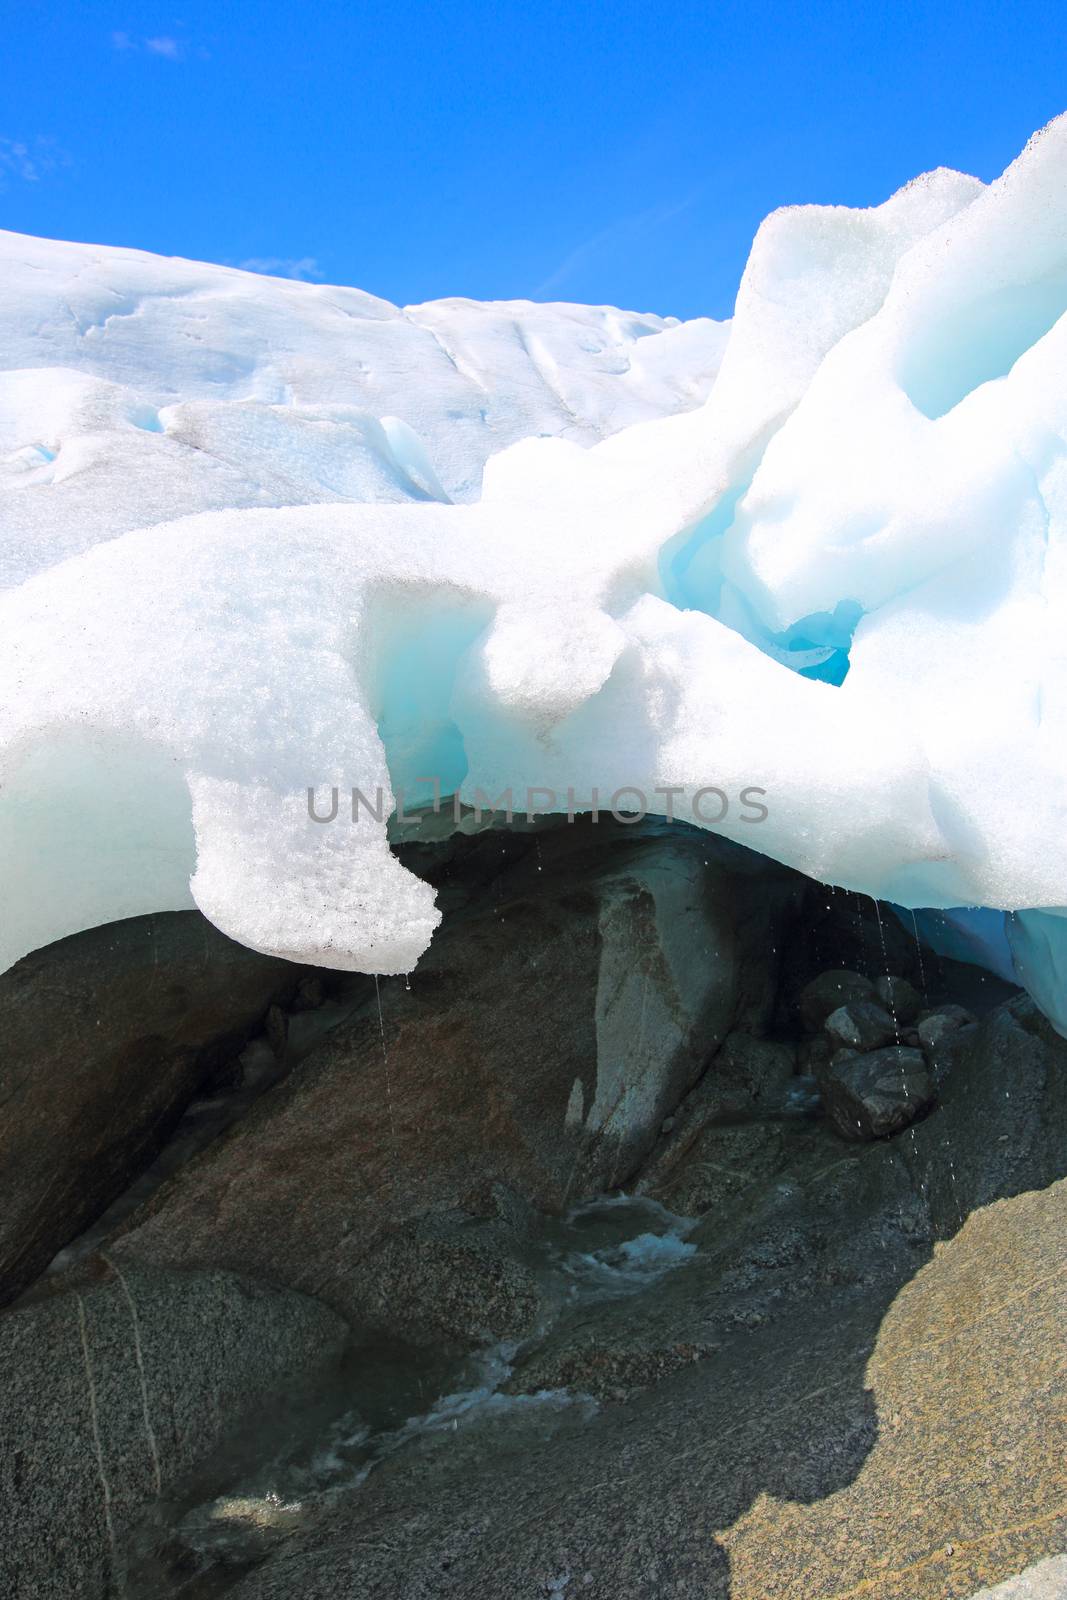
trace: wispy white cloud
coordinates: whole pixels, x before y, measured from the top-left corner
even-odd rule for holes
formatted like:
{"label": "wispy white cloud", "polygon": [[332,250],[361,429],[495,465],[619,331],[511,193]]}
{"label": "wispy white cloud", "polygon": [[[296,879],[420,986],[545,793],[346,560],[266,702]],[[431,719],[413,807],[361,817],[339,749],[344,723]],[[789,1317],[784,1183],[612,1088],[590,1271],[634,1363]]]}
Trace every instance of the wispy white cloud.
{"label": "wispy white cloud", "polygon": [[175,61],[183,60],[185,52],[183,46],[173,36],[157,36],[144,40],[145,49],[151,53]]}
{"label": "wispy white cloud", "polygon": [[0,136],[0,191],[7,189],[13,180],[29,183],[35,183],[60,168],[70,165],[70,158],[54,141],[40,136],[28,142]]}
{"label": "wispy white cloud", "polygon": [[640,237],[654,232],[688,208],[695,198],[695,193],[676,203],[665,204],[622,216],[577,245],[533,291],[533,298],[541,300],[546,299],[583,267],[609,249],[618,249]]}
{"label": "wispy white cloud", "polygon": [[236,263],[240,269],[261,274],[282,277],[302,281],[321,281],[325,276],[314,257],[305,256],[300,258],[260,257],[249,258]]}
{"label": "wispy white cloud", "polygon": [[202,60],[209,59],[209,51],[199,46],[195,46],[186,39],[172,35],[157,35],[149,37],[137,37],[124,30],[111,32],[112,47],[119,52],[144,52],[177,63],[194,58]]}

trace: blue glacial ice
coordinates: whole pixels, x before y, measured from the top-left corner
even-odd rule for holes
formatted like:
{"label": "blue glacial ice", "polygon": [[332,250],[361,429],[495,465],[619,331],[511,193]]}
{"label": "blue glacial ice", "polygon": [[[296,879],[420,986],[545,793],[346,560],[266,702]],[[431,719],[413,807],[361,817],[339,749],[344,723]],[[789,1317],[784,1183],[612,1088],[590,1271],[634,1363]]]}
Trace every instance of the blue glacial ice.
{"label": "blue glacial ice", "polygon": [[550,789],[549,810],[639,786],[653,811],[691,816],[697,790],[762,788],[768,813],[758,826],[734,804],[715,828],[819,879],[911,908],[985,908],[998,950],[1062,1028],[1067,1025],[1067,494],[1067,119],[1046,127],[993,184],[939,169],[869,210],[804,205],[773,213],[757,231],[731,323],[678,322],[601,308],[448,301],[402,310],[355,290],[281,281],[143,254],[0,235],[0,317],[8,366],[0,381],[0,870],[7,892],[0,963],[94,922],[192,903],[239,941],[302,961],[387,973],[412,968],[440,920],[431,891],[390,854],[384,818],[323,826],[308,816],[307,789],[416,794],[429,773],[465,800]]}

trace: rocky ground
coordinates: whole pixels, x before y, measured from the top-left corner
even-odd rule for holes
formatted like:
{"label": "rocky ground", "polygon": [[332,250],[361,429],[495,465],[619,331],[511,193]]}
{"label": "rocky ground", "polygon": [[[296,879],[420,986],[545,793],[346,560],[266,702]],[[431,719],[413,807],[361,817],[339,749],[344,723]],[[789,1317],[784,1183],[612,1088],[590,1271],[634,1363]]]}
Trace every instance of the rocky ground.
{"label": "rocky ground", "polygon": [[340,979],[238,951],[192,912],[132,920],[40,951],[2,978],[0,1328],[6,1378],[0,1397],[0,1590],[20,1599],[367,1600],[690,1597],[694,1600],[923,1600],[1067,1593],[1054,1558],[1067,1544],[1064,1436],[1067,1047],[1025,997],[978,970],[938,961],[887,908],[827,889],[691,828],[578,823],[404,842],[405,861],[437,885],[446,920],[411,980]]}

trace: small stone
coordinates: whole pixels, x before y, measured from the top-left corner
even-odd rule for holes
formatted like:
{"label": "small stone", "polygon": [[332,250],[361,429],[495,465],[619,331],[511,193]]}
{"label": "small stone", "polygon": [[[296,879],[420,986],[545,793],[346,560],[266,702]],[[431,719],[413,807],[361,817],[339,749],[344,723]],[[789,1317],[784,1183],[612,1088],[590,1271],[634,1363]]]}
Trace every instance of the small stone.
{"label": "small stone", "polygon": [[801,1020],[806,1032],[817,1033],[831,1013],[840,1007],[856,1001],[876,999],[876,991],[872,982],[858,973],[847,969],[831,969],[819,975],[802,990],[799,1001]]}
{"label": "small stone", "polygon": [[661,1127],[661,1134],[666,1135],[671,1133],[675,1126],[675,1117],[669,1116],[663,1120]]}
{"label": "small stone", "polygon": [[832,1049],[848,1048],[862,1053],[879,1049],[896,1041],[897,1030],[892,1017],[883,1007],[872,1001],[858,1001],[841,1006],[829,1015],[824,1025]]}
{"label": "small stone", "polygon": [[875,988],[878,996],[887,1010],[893,1015],[898,1025],[902,1026],[914,1023],[922,1008],[922,997],[912,984],[902,976],[888,975],[876,979]]}
{"label": "small stone", "polygon": [[844,1137],[856,1142],[889,1136],[907,1126],[935,1101],[935,1087],[922,1053],[905,1047],[889,1047],[856,1057],[829,1069],[821,1083],[822,1097],[830,1123]]}

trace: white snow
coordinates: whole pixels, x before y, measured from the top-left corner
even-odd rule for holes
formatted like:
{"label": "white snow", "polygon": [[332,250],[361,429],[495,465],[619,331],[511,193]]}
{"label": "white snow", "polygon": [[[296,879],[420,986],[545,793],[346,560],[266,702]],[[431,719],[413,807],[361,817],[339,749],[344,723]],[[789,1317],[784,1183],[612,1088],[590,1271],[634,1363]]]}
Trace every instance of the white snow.
{"label": "white snow", "polygon": [[586,446],[635,421],[694,406],[705,398],[720,363],[729,327],[706,318],[687,322],[583,306],[453,300],[401,309],[355,289],[300,283],[129,250],[58,243],[0,232],[0,312],[4,370],[0,374],[0,588],[117,534],[201,510],[348,501],[471,500],[479,493],[482,469],[489,454],[527,436],[561,436]]}
{"label": "white snow", "polygon": [[[445,301],[401,311],[368,295],[110,250],[1,236],[0,544],[7,591],[0,601],[0,864],[9,907],[1,933],[3,961],[92,922],[193,902],[236,939],[301,960],[382,972],[410,968],[437,924],[433,895],[389,854],[384,820],[312,822],[305,792],[425,793],[428,775],[467,800],[551,788],[559,812],[630,785],[691,821],[695,791],[716,785],[730,805],[717,829],[821,879],[913,907],[985,907],[1010,912],[1031,989],[1062,1019],[1067,885],[1067,120],[1058,120],[991,186],[945,170],[923,176],[874,210],[800,206],[773,214],[757,233],[731,324],[676,323],[604,309]],[[765,790],[766,820],[747,819],[737,799],[750,785]]]}

